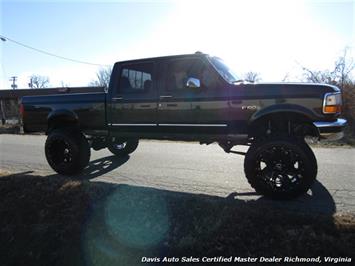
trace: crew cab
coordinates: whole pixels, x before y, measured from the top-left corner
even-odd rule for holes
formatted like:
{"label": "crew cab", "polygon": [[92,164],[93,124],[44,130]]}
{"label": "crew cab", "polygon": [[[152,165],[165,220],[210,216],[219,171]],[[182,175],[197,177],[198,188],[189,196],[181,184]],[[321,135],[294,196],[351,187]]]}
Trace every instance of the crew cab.
{"label": "crew cab", "polygon": [[[198,52],[193,54],[133,60],[115,63],[108,88],[101,93],[92,93],[23,97],[21,106],[24,132],[44,132],[48,135],[45,145],[45,155],[50,166],[57,172],[64,175],[71,175],[79,173],[88,165],[90,158],[90,148],[97,150],[107,148],[116,156],[127,156],[137,148],[139,139],[144,139],[197,141],[203,144],[218,143],[225,151],[245,155],[244,170],[249,183],[259,193],[270,197],[282,199],[295,197],[306,192],[317,176],[317,161],[312,151],[305,141],[305,137],[319,139],[329,138],[336,139],[341,138],[346,121],[340,118],[342,105],[342,97],[340,89],[334,86],[322,84],[282,83],[250,83],[239,78],[220,58]],[[247,145],[250,149],[245,153],[231,150],[235,145]]]}

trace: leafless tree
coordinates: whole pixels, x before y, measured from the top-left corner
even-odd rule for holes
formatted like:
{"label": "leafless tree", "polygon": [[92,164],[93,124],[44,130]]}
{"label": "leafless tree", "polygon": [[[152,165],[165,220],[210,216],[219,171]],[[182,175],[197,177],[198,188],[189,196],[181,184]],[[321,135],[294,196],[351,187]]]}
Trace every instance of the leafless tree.
{"label": "leafless tree", "polygon": [[45,76],[37,75],[33,74],[30,78],[30,83],[28,84],[30,88],[44,88],[48,87],[49,83],[49,78]]}
{"label": "leafless tree", "polygon": [[69,87],[69,83],[65,83],[64,81],[61,81],[61,83],[60,87],[65,88]]}
{"label": "leafless tree", "polygon": [[251,71],[247,72],[244,76],[244,80],[251,82],[257,82],[261,80],[260,74],[256,72]]}
{"label": "leafless tree", "polygon": [[282,82],[288,82],[290,78],[290,74],[291,73],[287,72],[282,79]]}
{"label": "leafless tree", "polygon": [[334,69],[330,70],[312,70],[306,67],[302,67],[303,73],[303,79],[308,82],[315,83],[325,83],[330,84],[337,85],[343,88],[346,83],[352,83],[352,79],[351,74],[352,70],[354,70],[355,66],[354,59],[348,56],[348,48],[345,48],[342,56],[337,59],[334,65]]}
{"label": "leafless tree", "polygon": [[346,134],[349,134],[355,135],[355,108],[354,110],[355,96],[354,92],[355,90],[355,81],[351,73],[355,67],[354,59],[350,57],[348,53],[348,49],[344,49],[343,53],[336,61],[332,70],[312,70],[306,67],[302,67],[303,71],[303,81],[315,83],[325,83],[335,85],[341,88],[342,92],[343,106],[342,115],[347,118],[350,126],[349,128],[351,133],[346,132]]}
{"label": "leafless tree", "polygon": [[354,60],[353,58],[348,56],[348,48],[345,48],[342,56],[338,58],[338,59],[335,64],[335,67],[334,72],[340,86],[342,87],[347,83],[352,83],[352,79],[351,72],[354,70],[355,66]]}
{"label": "leafless tree", "polygon": [[111,74],[112,72],[112,67],[105,67],[107,68],[103,68],[99,69],[97,73],[96,74],[96,80],[91,81],[89,84],[91,86],[95,86],[104,87],[108,88]]}

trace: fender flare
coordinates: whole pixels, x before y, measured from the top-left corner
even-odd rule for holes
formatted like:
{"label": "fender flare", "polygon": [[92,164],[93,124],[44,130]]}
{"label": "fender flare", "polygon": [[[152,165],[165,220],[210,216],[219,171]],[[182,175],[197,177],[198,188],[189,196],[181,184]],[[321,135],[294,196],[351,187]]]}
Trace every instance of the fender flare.
{"label": "fender flare", "polygon": [[76,124],[77,125],[79,121],[78,115],[72,111],[71,110],[63,109],[57,109],[59,110],[54,110],[48,114],[47,118],[47,122],[48,126],[47,131],[49,131],[51,126],[51,123],[53,123],[53,121],[58,120],[64,123],[72,124]]}
{"label": "fender flare", "polygon": [[250,118],[248,124],[250,125],[261,118],[262,118],[269,115],[276,114],[289,113],[293,113],[305,117],[311,121],[315,120],[315,114],[309,109],[300,105],[294,104],[277,104],[262,109],[254,113]]}

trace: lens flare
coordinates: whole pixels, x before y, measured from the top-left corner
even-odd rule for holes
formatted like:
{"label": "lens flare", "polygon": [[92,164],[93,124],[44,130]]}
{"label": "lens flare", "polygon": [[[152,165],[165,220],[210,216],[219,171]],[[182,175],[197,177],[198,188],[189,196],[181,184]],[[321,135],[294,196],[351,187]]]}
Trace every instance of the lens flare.
{"label": "lens flare", "polygon": [[125,185],[121,185],[111,193],[107,198],[93,207],[93,211],[86,225],[86,230],[83,239],[83,247],[86,261],[88,265],[140,265],[141,258],[151,253],[158,253],[162,242],[166,239],[169,229],[169,219],[167,205],[164,195],[159,193],[155,193],[154,189],[135,187]]}

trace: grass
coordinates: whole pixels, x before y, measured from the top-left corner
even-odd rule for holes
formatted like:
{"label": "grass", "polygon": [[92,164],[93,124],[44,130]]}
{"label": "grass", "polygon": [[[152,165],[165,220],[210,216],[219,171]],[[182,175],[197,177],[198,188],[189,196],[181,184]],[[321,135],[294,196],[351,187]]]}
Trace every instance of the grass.
{"label": "grass", "polygon": [[55,176],[42,177],[24,173],[15,175],[8,173],[2,173],[0,179],[0,265],[135,265],[140,263],[142,257],[185,256],[201,257],[206,256],[292,256],[315,257],[320,256],[353,257],[355,248],[355,216],[351,214],[307,214],[256,202],[168,191],[150,188],[85,181]]}
{"label": "grass", "polygon": [[354,148],[355,146],[355,138],[353,137],[346,137],[340,140],[334,141],[332,141],[322,140],[322,141],[314,143],[310,143],[310,144],[312,147],[329,148],[337,147],[342,148]]}
{"label": "grass", "polygon": [[9,124],[5,124],[5,125],[0,124],[0,134],[19,134],[21,132],[21,128],[20,125],[16,124],[16,125]]}

